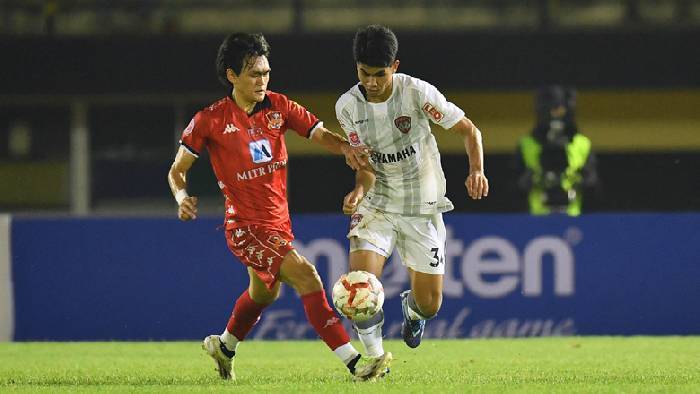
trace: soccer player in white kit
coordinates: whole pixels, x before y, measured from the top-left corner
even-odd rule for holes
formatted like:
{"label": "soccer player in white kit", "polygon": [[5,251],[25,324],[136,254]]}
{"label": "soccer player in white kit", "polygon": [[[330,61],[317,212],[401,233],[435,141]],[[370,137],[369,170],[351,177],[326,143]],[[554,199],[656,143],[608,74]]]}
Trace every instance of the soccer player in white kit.
{"label": "soccer player in white kit", "polygon": [[[441,307],[446,233],[441,213],[454,209],[451,201],[445,196],[446,184],[435,139],[431,131],[430,122],[462,136],[469,159],[469,169],[465,184],[470,198],[479,199],[488,195],[488,181],[484,173],[482,140],[480,131],[457,106],[450,102],[431,84],[405,74],[397,73],[399,62],[396,58],[398,43],[394,33],[385,26],[371,25],[357,30],[353,45],[359,82],[339,98],[336,104],[336,115],[351,144],[356,146],[365,145],[371,150],[370,165],[356,172],[356,187],[344,198],[343,212],[352,215],[348,237],[350,241],[350,270],[366,270],[380,278],[385,261],[396,247],[409,273],[411,289],[401,293],[403,318],[402,335],[407,346],[414,348],[420,344],[426,321],[436,316]],[[382,340],[383,310],[366,321],[353,324],[369,356],[376,357],[384,354]]]}

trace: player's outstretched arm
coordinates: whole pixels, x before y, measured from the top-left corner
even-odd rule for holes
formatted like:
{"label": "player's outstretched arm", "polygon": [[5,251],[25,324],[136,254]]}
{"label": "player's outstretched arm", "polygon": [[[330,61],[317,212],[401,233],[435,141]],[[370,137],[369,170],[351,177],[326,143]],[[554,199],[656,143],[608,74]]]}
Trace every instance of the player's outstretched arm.
{"label": "player's outstretched arm", "polygon": [[317,127],[312,134],[312,140],[322,146],[327,150],[333,153],[345,155],[346,163],[354,170],[358,170],[364,166],[368,165],[368,148],[365,146],[351,146],[345,139],[323,127]]}
{"label": "player's outstretched arm", "polygon": [[353,214],[364,197],[366,192],[373,187],[376,178],[374,172],[370,166],[365,166],[356,172],[356,184],[354,189],[346,195],[343,201],[343,213],[348,215]]}
{"label": "player's outstretched arm", "polygon": [[188,195],[186,190],[187,184],[186,179],[187,173],[196,159],[196,157],[189,153],[184,147],[180,147],[173,163],[168,173],[168,182],[172,193],[178,204],[178,215],[179,219],[184,221],[194,219],[196,219],[197,207],[197,197],[192,197]]}
{"label": "player's outstretched arm", "polygon": [[468,118],[464,117],[455,125],[450,130],[462,135],[466,151],[469,158],[469,175],[465,181],[465,185],[469,195],[472,199],[480,199],[488,195],[489,187],[488,180],[485,175],[484,169],[482,135],[479,129]]}

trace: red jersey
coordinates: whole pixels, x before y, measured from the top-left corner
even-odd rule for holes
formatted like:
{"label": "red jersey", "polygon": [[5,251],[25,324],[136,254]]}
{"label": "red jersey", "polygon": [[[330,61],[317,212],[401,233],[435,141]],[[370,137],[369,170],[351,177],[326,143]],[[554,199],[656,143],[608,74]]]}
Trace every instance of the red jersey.
{"label": "red jersey", "polygon": [[219,186],[225,198],[225,225],[227,230],[249,225],[277,228],[292,233],[287,200],[287,161],[288,157],[284,136],[285,131],[290,128],[307,139],[320,122],[317,117],[300,105],[281,94],[267,91],[264,101],[256,104],[251,115],[239,108],[231,97],[224,98],[197,113],[182,134],[181,145],[196,157],[206,147]]}

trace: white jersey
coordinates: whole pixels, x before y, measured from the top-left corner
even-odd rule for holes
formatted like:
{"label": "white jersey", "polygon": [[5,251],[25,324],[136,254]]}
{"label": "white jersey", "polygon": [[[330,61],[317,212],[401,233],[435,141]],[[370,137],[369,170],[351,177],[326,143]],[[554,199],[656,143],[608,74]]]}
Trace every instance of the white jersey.
{"label": "white jersey", "polygon": [[366,144],[372,151],[370,163],[376,174],[375,186],[367,193],[361,205],[380,211],[410,215],[435,214],[453,209],[453,205],[446,196],[446,184],[435,139],[431,131],[429,120],[448,130],[464,117],[464,112],[449,101],[431,84],[405,74],[397,73],[393,75],[393,90],[391,96],[383,103],[371,103],[367,101],[360,84],[356,85],[340,97],[336,104],[336,115],[352,146]]}

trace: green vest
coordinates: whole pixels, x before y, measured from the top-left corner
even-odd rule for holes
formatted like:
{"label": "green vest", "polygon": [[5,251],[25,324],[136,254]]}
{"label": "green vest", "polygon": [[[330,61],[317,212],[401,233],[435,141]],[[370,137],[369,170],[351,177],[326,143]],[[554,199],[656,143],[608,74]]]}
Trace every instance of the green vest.
{"label": "green vest", "polygon": [[[521,151],[526,167],[533,172],[533,185],[529,193],[528,197],[530,208],[530,212],[535,215],[545,215],[550,213],[550,209],[546,207],[543,200],[544,194],[541,181],[543,176],[540,161],[540,157],[542,150],[541,144],[535,140],[532,136],[527,136],[521,139],[520,146]],[[568,166],[561,177],[561,187],[567,192],[575,188],[581,181],[581,171],[587,160],[590,152],[591,144],[590,140],[586,137],[580,134],[576,134],[573,139],[566,147],[566,151]],[[570,202],[567,208],[567,214],[573,216],[577,216],[581,214],[582,197],[580,193],[577,193],[575,198]]]}

